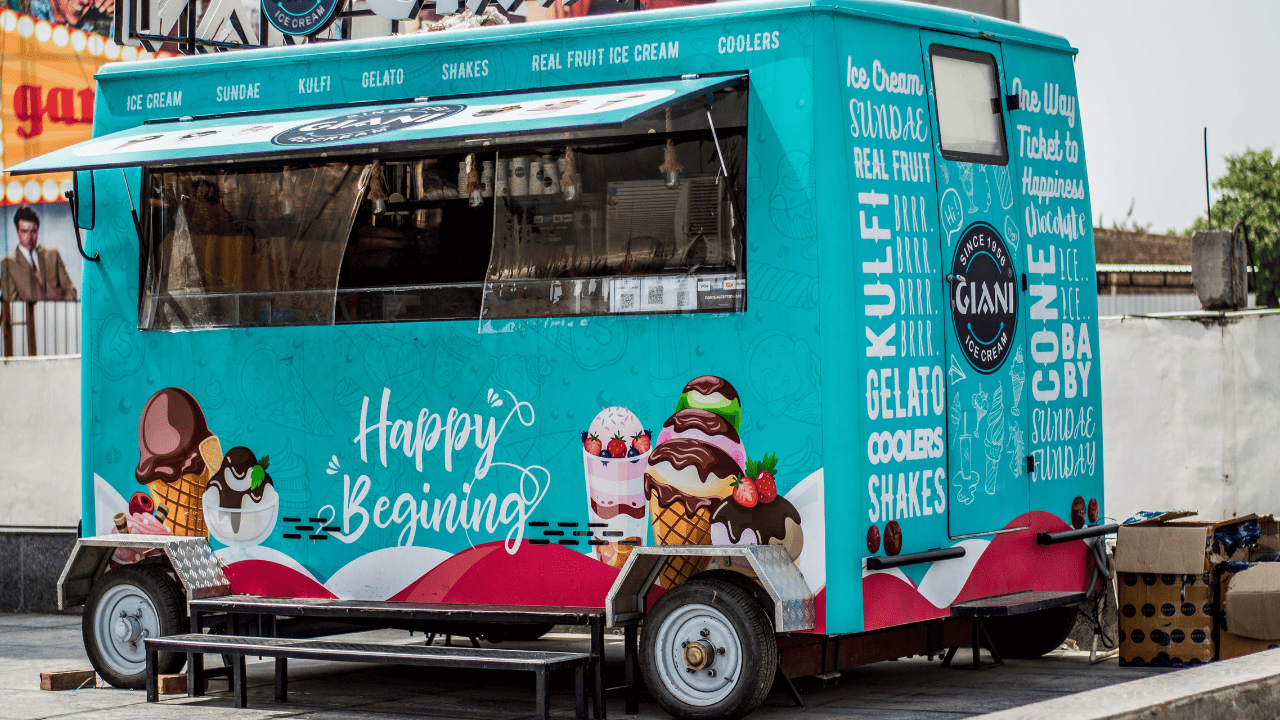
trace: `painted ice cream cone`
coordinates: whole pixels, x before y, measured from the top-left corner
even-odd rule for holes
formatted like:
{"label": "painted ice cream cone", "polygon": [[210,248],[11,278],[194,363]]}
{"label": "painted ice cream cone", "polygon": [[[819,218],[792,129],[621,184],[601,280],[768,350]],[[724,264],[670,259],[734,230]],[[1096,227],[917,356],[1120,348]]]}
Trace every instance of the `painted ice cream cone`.
{"label": "painted ice cream cone", "polygon": [[208,428],[204,415],[193,397],[181,388],[164,388],[149,399],[141,414],[139,429],[140,462],[134,474],[139,483],[147,485],[149,493],[157,505],[165,505],[170,509],[163,523],[175,536],[207,536],[207,531],[203,515],[202,496],[206,489],[212,470],[217,467],[222,455],[219,441]]}
{"label": "painted ice cream cone", "polygon": [[[722,449],[706,441],[688,438],[674,438],[658,445],[651,454],[645,476],[645,488],[648,496],[655,545],[710,545],[711,511],[722,500],[732,494],[732,482],[742,474],[742,467]],[[660,585],[668,589],[688,579],[705,568],[709,558],[674,558],[669,560],[659,578]]]}
{"label": "painted ice cream cone", "polygon": [[[651,512],[655,545],[710,545],[710,511],[705,507],[696,508],[691,517],[683,502],[678,500],[667,506],[662,506],[655,501],[651,506]],[[669,589],[689,579],[706,568],[710,558],[678,557],[669,560],[659,578],[659,583],[664,589]]]}

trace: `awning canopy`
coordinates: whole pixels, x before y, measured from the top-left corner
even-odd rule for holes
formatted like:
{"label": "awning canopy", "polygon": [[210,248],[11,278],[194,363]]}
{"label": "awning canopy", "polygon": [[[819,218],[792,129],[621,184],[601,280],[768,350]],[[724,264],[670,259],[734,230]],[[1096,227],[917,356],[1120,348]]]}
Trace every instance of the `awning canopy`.
{"label": "awning canopy", "polygon": [[397,153],[429,148],[443,140],[496,137],[582,128],[603,128],[627,123],[645,114],[738,83],[744,75],[718,75],[674,80],[485,96],[450,98],[290,112],[151,123],[75,144],[8,168],[12,174],[133,166],[168,167],[211,162],[244,162],[271,159],[332,157],[383,149]]}

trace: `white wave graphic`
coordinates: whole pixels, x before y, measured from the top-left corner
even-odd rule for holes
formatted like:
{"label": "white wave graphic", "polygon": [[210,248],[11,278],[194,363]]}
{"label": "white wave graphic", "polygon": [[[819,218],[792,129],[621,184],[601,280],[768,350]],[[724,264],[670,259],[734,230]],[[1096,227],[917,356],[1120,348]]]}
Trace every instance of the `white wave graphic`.
{"label": "white wave graphic", "polygon": [[963,589],[978,561],[991,542],[977,537],[957,542],[953,547],[963,547],[966,552],[963,557],[932,563],[918,586],[913,582],[898,568],[883,570],[870,570],[863,566],[863,578],[876,574],[885,574],[893,576],[915,588],[920,595],[936,608],[942,609],[950,606]]}

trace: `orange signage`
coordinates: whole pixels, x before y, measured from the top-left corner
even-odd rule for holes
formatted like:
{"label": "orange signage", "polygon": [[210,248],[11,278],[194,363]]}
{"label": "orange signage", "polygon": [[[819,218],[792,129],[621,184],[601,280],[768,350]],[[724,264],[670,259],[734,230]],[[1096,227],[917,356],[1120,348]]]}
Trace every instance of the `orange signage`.
{"label": "orange signage", "polygon": [[[116,61],[141,61],[169,53],[148,53],[132,47],[122,47],[107,38],[7,10],[0,13],[0,120],[2,124],[0,158],[4,168],[91,137],[96,83],[92,77],[104,63]],[[11,177],[6,171],[2,176],[3,205],[56,202],[63,201],[63,192],[70,187],[70,172]]]}

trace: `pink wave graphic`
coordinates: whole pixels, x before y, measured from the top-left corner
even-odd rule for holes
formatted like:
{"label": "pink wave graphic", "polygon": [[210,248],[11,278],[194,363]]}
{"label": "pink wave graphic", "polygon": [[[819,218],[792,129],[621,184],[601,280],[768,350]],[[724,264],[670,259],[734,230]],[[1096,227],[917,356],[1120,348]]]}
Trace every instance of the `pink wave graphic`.
{"label": "pink wave graphic", "polygon": [[235,562],[225,566],[224,570],[233,594],[244,594],[265,597],[282,597],[328,599],[336,599],[335,595],[313,579],[287,566],[267,560],[252,559]]}
{"label": "pink wave graphic", "polygon": [[[1026,591],[1082,591],[1092,570],[1092,557],[1083,541],[1044,546],[1036,544],[1036,533],[1066,531],[1071,527],[1053,513],[1033,511],[1020,516],[1007,524],[1006,529],[1027,525],[1027,529],[995,535],[965,580],[954,602],[958,602]],[[950,616],[949,606],[936,607],[921,594],[915,585],[895,575],[875,572],[863,578],[864,627],[869,630]]]}

